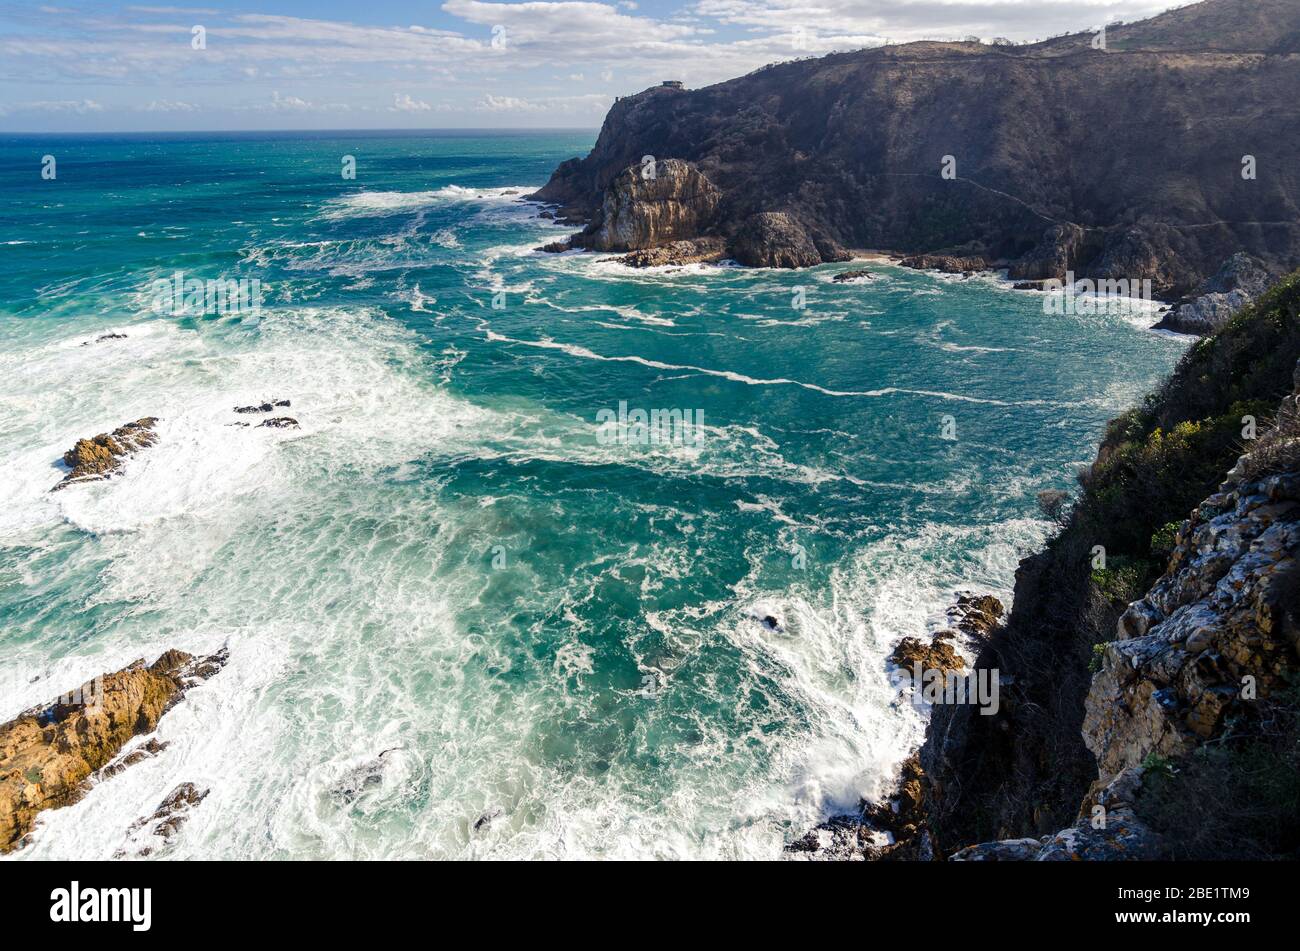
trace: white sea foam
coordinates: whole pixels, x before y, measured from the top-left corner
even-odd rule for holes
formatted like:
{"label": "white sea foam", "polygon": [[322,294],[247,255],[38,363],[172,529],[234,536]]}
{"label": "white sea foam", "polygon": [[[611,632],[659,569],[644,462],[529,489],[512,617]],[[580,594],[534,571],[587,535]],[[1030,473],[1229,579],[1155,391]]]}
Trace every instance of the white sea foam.
{"label": "white sea foam", "polygon": [[438,189],[406,192],[400,191],[356,191],[332,200],[326,204],[322,217],[335,220],[356,217],[386,216],[431,206],[454,203],[505,204],[519,203],[522,196],[536,190],[531,186],[512,186],[496,188],[470,188],[454,185],[449,185]]}

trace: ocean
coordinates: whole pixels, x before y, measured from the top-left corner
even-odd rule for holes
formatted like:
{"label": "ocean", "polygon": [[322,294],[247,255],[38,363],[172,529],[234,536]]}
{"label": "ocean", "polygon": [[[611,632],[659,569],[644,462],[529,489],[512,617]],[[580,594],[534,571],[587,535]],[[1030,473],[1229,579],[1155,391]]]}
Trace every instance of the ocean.
{"label": "ocean", "polygon": [[[938,629],[959,589],[1010,597],[1015,565],[1049,535],[1036,493],[1070,487],[1109,419],[1140,399],[1175,363],[1187,341],[1148,332],[1149,314],[1047,314],[1041,294],[1012,291],[1002,279],[924,274],[872,259],[865,281],[833,283],[853,263],[786,272],[711,265],[633,271],[606,255],[534,251],[570,233],[520,197],[544,183],[556,163],[590,149],[593,131],[155,135],[0,137],[0,720],[106,672],[175,647],[198,655],[229,645],[230,664],[161,720],[162,753],[99,783],[76,805],[42,814],[33,843],[6,859],[109,858],[179,782],[211,790],[160,858],[773,858],[824,817],[881,794],[924,732],[924,714],[891,688],[887,658],[900,638]],[[160,438],[109,480],[52,491],[73,442],[152,415]],[[259,308],[160,307],[157,289],[181,280],[258,282]],[[299,428],[243,427],[234,407],[279,400]],[[691,423],[684,434],[634,425],[655,410]]]}

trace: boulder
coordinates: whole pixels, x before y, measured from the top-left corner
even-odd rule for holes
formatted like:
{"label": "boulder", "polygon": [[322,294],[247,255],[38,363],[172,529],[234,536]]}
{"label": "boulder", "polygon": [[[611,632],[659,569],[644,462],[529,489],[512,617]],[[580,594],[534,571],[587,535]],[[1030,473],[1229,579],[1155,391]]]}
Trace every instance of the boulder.
{"label": "boulder", "polygon": [[802,225],[789,214],[782,212],[765,212],[749,216],[731,239],[731,256],[739,263],[754,267],[795,268],[808,267],[823,263],[822,253]]}

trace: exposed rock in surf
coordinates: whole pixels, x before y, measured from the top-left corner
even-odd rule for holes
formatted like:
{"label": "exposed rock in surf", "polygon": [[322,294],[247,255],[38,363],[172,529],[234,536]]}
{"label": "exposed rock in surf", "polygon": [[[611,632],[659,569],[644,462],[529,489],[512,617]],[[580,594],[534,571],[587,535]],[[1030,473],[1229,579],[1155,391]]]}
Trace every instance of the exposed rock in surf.
{"label": "exposed rock in surf", "polygon": [[865,268],[845,271],[835,275],[832,279],[834,283],[842,283],[853,282],[870,278],[871,276],[870,272]]}
{"label": "exposed rock in surf", "polygon": [[272,412],[276,408],[285,408],[290,407],[291,401],[287,399],[281,399],[264,402],[260,404],[235,407],[234,412],[239,414],[266,413]]}
{"label": "exposed rock in surf", "polygon": [[955,606],[949,610],[949,616],[955,619],[955,624],[959,630],[980,640],[987,639],[1000,623],[1006,611],[999,599],[990,595],[975,595],[961,592],[957,598]]}
{"label": "exposed rock in surf", "polygon": [[991,266],[985,258],[977,256],[964,257],[960,256],[936,254],[923,254],[904,257],[899,263],[905,267],[923,270],[935,270],[943,273],[968,275],[988,270]]}
{"label": "exposed rock in surf", "polygon": [[489,828],[492,822],[503,815],[502,809],[494,808],[482,814],[475,822],[472,829],[476,833],[483,831]]}
{"label": "exposed rock in surf", "polygon": [[721,237],[705,237],[686,240],[674,241],[664,245],[632,252],[618,259],[619,263],[633,267],[645,267],[718,262],[726,256],[726,243]]}
{"label": "exposed rock in surf", "polygon": [[539,247],[534,250],[547,253],[562,253],[575,249],[568,238],[560,241],[551,242]]}
{"label": "exposed rock in surf", "polygon": [[275,417],[265,420],[259,424],[259,428],[300,428],[299,422],[295,418],[287,417]]}
{"label": "exposed rock in surf", "polygon": [[915,671],[918,665],[923,673],[934,669],[944,674],[965,670],[966,662],[957,652],[951,640],[955,632],[945,631],[934,636],[928,647],[920,638],[908,636],[902,639],[891,654],[890,660],[899,667],[909,671]]}
{"label": "exposed rock in surf", "polygon": [[873,861],[914,860],[927,861],[935,858],[928,831],[925,826],[924,777],[917,757],[913,755],[902,764],[895,794],[879,802],[860,801],[857,812],[834,816],[784,848],[786,852],[813,860],[866,860]]}
{"label": "exposed rock in surf", "polygon": [[170,745],[151,737],[147,742],[123,756],[106,765],[99,773],[100,778],[112,778],[131,766],[152,758],[164,751]]}
{"label": "exposed rock in surf", "polygon": [[132,737],[154,731],[160,718],[183,697],[186,691],[216,673],[226,663],[227,653],[224,649],[213,655],[197,658],[177,650],[168,650],[149,667],[142,659],[119,671],[105,675],[44,706],[32,708],[0,727],[0,854],[21,846],[40,811],[72,804],[85,793],[90,776],[110,762]]}
{"label": "exposed rock in surf", "polygon": [[[128,830],[128,837],[137,842],[148,836],[160,837],[163,841],[158,847],[166,847],[189,819],[193,810],[205,800],[211,790],[200,788],[191,782],[184,782],[173,789],[150,816],[136,820]],[[155,845],[144,845],[132,851],[124,847],[115,853],[115,858],[124,858],[129,856],[146,857],[154,853]]]}
{"label": "exposed rock in surf", "polygon": [[[109,332],[111,333],[103,334],[96,338],[95,343],[121,339],[127,339],[127,335],[114,332]],[[89,346],[93,341],[85,341],[81,346]]]}
{"label": "exposed rock in surf", "polygon": [[154,445],[158,439],[154,428],[158,420],[154,417],[146,417],[123,425],[112,432],[78,440],[73,448],[64,453],[62,461],[71,471],[53,488],[57,490],[76,483],[106,479],[118,471],[126,460],[138,450]]}

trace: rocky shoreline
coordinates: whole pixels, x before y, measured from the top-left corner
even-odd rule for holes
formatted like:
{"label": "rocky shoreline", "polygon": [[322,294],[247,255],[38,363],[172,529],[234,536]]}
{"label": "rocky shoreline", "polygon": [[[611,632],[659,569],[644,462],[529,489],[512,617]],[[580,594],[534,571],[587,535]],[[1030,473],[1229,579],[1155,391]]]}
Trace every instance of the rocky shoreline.
{"label": "rocky shoreline", "polygon": [[[1152,583],[1131,589],[1142,570],[1120,535],[1111,539],[1113,566],[1096,567],[1095,526],[1115,526],[1115,520],[1094,506],[1117,504],[1108,481],[1147,452],[1206,452],[1182,445],[1168,446],[1158,424],[1144,445],[1129,415],[1113,423],[1073,512],[1056,512],[1061,531],[1045,551],[1020,563],[1014,609],[1006,624],[985,625],[973,671],[998,674],[1002,683],[1001,710],[987,718],[962,705],[936,704],[921,749],[905,763],[894,795],[828,821],[787,848],[811,858],[887,860],[1056,861],[1227,857],[1296,858],[1300,848],[1292,797],[1300,790],[1300,701],[1293,686],[1300,678],[1300,326],[1299,273],[1285,280],[1192,351],[1146,412],[1167,414],[1222,410],[1204,393],[1206,369],[1253,354],[1239,380],[1217,382],[1230,401],[1221,426],[1239,428],[1247,394],[1271,392],[1282,377],[1290,390],[1223,475],[1183,520],[1164,526],[1151,537],[1151,549],[1163,559]],[[929,646],[917,638],[903,639],[894,661],[960,671],[942,631]],[[1177,424],[1175,416],[1164,423],[1186,440],[1207,422]],[[1189,489],[1165,486],[1175,499],[1189,496]]]}

